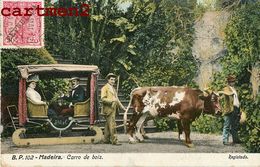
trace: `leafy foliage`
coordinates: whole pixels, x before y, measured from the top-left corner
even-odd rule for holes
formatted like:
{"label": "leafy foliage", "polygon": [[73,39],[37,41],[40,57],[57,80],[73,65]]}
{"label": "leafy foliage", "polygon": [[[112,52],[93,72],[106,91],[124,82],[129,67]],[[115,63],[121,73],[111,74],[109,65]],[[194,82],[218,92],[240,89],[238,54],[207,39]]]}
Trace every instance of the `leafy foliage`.
{"label": "leafy foliage", "polygon": [[259,54],[260,46],[260,21],[259,14],[260,2],[243,6],[235,12],[230,22],[227,27],[226,32],[227,35],[226,42],[228,49],[228,55],[222,62],[224,70],[224,73],[229,71],[237,75],[239,80],[238,81],[240,89],[239,90],[241,102],[241,106],[248,115],[248,119],[246,124],[241,130],[241,136],[246,145],[249,152],[258,152],[260,151],[258,146],[260,145],[259,136],[260,114],[260,107],[259,94],[255,101],[252,97],[250,89],[251,87],[250,79],[250,74],[247,70],[253,68],[260,60],[260,52]]}
{"label": "leafy foliage", "polygon": [[[90,17],[47,17],[45,23],[46,21],[46,48],[51,51],[52,54],[61,56],[61,57],[73,60],[73,63],[80,64],[93,64],[97,65],[101,68],[101,72],[108,73],[111,69],[112,60],[116,58],[117,54],[116,53],[120,44],[124,43],[125,37],[120,34],[120,29],[115,26],[120,25],[123,23],[118,23],[115,25],[115,22],[121,14],[123,16],[123,12],[118,9],[117,5],[118,1],[107,1],[103,0],[97,1],[91,0],[87,2],[90,6],[91,6],[90,13]],[[82,0],[73,1],[61,0],[53,5],[55,7],[75,7],[80,8],[80,4],[87,3]],[[53,4],[48,4],[46,5],[50,6]]]}
{"label": "leafy foliage", "polygon": [[[127,33],[127,42],[126,48],[123,47],[121,52],[122,56],[116,60],[122,67],[117,69],[124,77],[123,87],[127,90],[137,86],[150,86],[159,85],[163,86],[170,85],[180,85],[191,84],[197,67],[191,53],[191,45],[192,47],[194,29],[193,28],[194,18],[192,12],[192,6],[189,6],[183,2],[166,0],[156,3],[151,1],[144,3],[139,2],[133,4],[127,16],[126,16],[131,23],[138,26],[134,33]],[[151,10],[140,10],[144,8],[145,9],[149,8]]]}
{"label": "leafy foliage", "polygon": [[176,121],[172,120],[168,118],[156,118],[155,121],[156,128],[160,131],[164,131],[176,129]]}
{"label": "leafy foliage", "polygon": [[[187,85],[194,86],[193,78],[196,74],[197,66],[192,54],[191,46],[192,48],[194,30],[193,27],[195,19],[193,9],[197,1],[168,0],[157,1],[151,0],[142,1],[136,0],[131,1],[130,6],[126,12],[121,10],[116,5],[121,1],[104,1],[88,1],[92,7],[90,18],[74,18],[50,17],[46,18],[46,47],[53,52],[54,55],[61,55],[65,58],[71,58],[75,63],[86,64],[95,64],[99,66],[103,75],[113,71],[121,76],[122,86],[127,96],[133,88],[140,86],[150,86]],[[65,5],[74,7],[82,3],[80,0],[75,3],[71,2],[61,1],[64,2],[55,4],[56,7]],[[158,124],[163,124],[164,120],[158,122]]]}
{"label": "leafy foliage", "polygon": [[[226,28],[225,33],[225,43],[227,47],[227,55],[220,60],[222,67],[222,72],[215,73],[211,88],[215,90],[221,90],[226,84],[226,79],[227,75],[232,74],[237,76],[237,82],[236,84],[241,104],[241,108],[247,115],[247,122],[241,126],[239,134],[248,152],[260,152],[259,147],[260,143],[259,138],[260,113],[259,110],[260,106],[259,99],[259,93],[255,99],[252,96],[252,85],[250,82],[250,75],[249,71],[253,68],[259,68],[257,65],[260,59],[259,48],[260,50],[260,33],[259,29],[260,25],[259,10],[260,4],[259,2],[255,3],[245,2],[241,1],[241,3],[236,5],[236,7]],[[223,120],[220,118],[215,119],[207,116],[203,116],[198,118],[192,125],[192,129],[204,133],[221,133]],[[230,5],[235,4],[234,0]]]}
{"label": "leafy foliage", "polygon": [[[185,1],[174,1],[164,0],[159,3],[152,1],[145,1],[147,2],[134,1],[128,12],[126,14],[125,18],[120,20],[125,23],[120,26],[121,30],[124,25],[134,25],[134,32],[125,30],[120,32],[126,35],[127,38],[124,45],[120,49],[119,57],[114,61],[116,62],[115,71],[121,75],[123,81],[122,84],[123,88],[128,95],[130,90],[138,86],[158,86],[181,85],[194,85],[192,78],[196,75],[197,68],[196,63],[192,56],[191,45],[192,47],[194,29],[193,28],[194,21],[193,6]],[[173,122],[166,118],[159,118],[155,120],[155,122],[157,129],[163,131],[173,129]]]}
{"label": "leafy foliage", "polygon": [[221,117],[211,117],[207,115],[203,115],[196,119],[192,124],[192,130],[197,131],[203,133],[220,133],[222,128],[223,128],[223,121]]}
{"label": "leafy foliage", "polygon": [[65,94],[67,93],[68,95],[69,86],[69,82],[68,80],[60,79],[47,79],[43,80],[40,80],[38,84],[38,87],[39,91],[43,96],[44,100],[48,101],[51,105],[52,102],[57,102],[58,98],[59,100],[60,95],[64,93]]}
{"label": "leafy foliage", "polygon": [[9,94],[17,94],[18,90],[18,84],[19,74],[17,68],[18,65],[35,64],[44,64],[55,63],[55,61],[46,49],[18,49],[16,50],[4,50],[2,51],[1,60],[1,72],[2,70],[1,76],[2,84],[1,82],[2,91],[2,95]]}
{"label": "leafy foliage", "polygon": [[[99,1],[89,1],[91,7],[91,18],[73,17],[46,17],[46,48],[51,51],[54,55],[61,55],[62,57],[72,59],[74,63],[87,64],[94,64],[99,66],[103,75],[113,71],[121,75],[124,88],[128,93],[133,87],[147,85],[178,85],[191,84],[193,76],[196,74],[196,65],[191,54],[191,47],[193,39],[193,27],[194,20],[192,10],[193,6],[187,1],[173,0],[175,1],[165,0],[159,2],[151,0],[143,1],[133,0],[127,11],[118,8],[118,3],[123,3],[119,1]],[[54,4],[55,7],[66,6],[78,7],[83,1],[70,2],[63,0],[58,3]],[[158,79],[158,75],[163,77]]]}
{"label": "leafy foliage", "polygon": [[216,5],[215,4],[216,8],[221,9],[229,9],[234,10],[238,7],[239,7],[244,4],[248,4],[253,3],[258,1],[256,0],[217,0],[215,1]]}
{"label": "leafy foliage", "polygon": [[259,32],[260,25],[259,10],[260,4],[258,1],[257,3],[249,4],[242,6],[236,10],[234,12],[229,23],[226,28],[226,37],[225,41],[227,46],[228,54],[221,60],[221,64],[223,68],[221,73],[215,73],[215,80],[211,86],[219,90],[223,88],[225,84],[225,79],[227,75],[232,74],[237,75],[237,86],[242,109],[246,112],[247,116],[247,120],[246,124],[242,126],[240,132],[240,136],[245,144],[246,147],[249,152],[259,152],[259,147],[260,143],[259,139],[260,111],[259,93],[254,101],[254,99],[252,96],[252,86],[250,82],[250,74],[248,71],[255,67],[260,60],[260,56],[259,52],[260,48],[260,30]]}
{"label": "leafy foliage", "polygon": [[[184,85],[195,86],[193,79],[197,72],[197,65],[192,55],[191,47],[192,49],[194,31],[193,26],[196,18],[200,17],[206,9],[202,6],[195,7],[196,1],[168,0],[145,0],[141,1],[137,0],[132,0],[129,8],[125,11],[118,7],[118,3],[124,2],[124,0],[101,0],[97,1],[92,0],[88,1],[91,7],[90,13],[91,17],[45,17],[45,37],[46,49],[28,50],[30,49],[12,50],[4,50],[1,58],[2,64],[2,93],[4,94],[12,90],[16,91],[18,87],[18,74],[16,68],[17,65],[26,64],[45,64],[54,62],[47,50],[54,56],[58,55],[73,60],[73,63],[80,64],[94,64],[99,66],[103,75],[109,72],[115,72],[121,76],[122,85],[127,95],[132,88],[139,86],[151,86]],[[254,100],[251,95],[250,73],[248,71],[255,67],[260,60],[260,19],[259,14],[260,3],[258,2],[251,4],[246,1],[240,1],[239,8],[235,10],[227,27],[225,32],[226,36],[225,42],[229,53],[221,59],[222,71],[215,74],[215,79],[211,87],[217,90],[221,90],[226,83],[224,78],[229,74],[235,74],[238,80],[237,84],[242,108],[247,113],[248,117],[246,124],[242,126],[240,134],[249,152],[259,152],[259,113],[260,103],[259,96]],[[222,119],[204,116],[197,119],[193,124],[193,129],[205,133],[218,133],[222,128]],[[46,1],[46,7],[79,7],[85,0],[70,1],[64,0],[60,0],[53,5]],[[62,81],[54,81],[48,83],[48,87],[44,82],[39,84],[44,90],[47,86],[50,93],[61,87],[66,88],[67,84]],[[157,127],[162,130],[167,130],[174,127],[171,121],[166,118],[156,120]],[[234,0],[226,1],[229,4],[223,4],[224,1],[219,0],[223,6],[231,6],[239,1]],[[56,96],[52,94],[45,93],[51,97]]]}
{"label": "leafy foliage", "polygon": [[240,135],[245,145],[248,152],[255,152],[259,153],[260,151],[259,144],[260,146],[259,134],[260,136],[260,97],[259,93],[255,100],[252,98],[250,85],[248,84],[245,84],[241,85],[239,93],[241,97],[241,103],[242,109],[247,115],[247,121],[242,127],[241,125]]}

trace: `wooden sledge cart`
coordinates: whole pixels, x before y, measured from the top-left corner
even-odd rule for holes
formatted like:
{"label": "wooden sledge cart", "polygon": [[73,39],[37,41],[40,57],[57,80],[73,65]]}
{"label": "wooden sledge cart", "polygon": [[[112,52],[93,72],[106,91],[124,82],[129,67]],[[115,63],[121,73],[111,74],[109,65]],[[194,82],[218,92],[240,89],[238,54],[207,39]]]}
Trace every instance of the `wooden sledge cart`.
{"label": "wooden sledge cart", "polygon": [[[12,136],[13,143],[18,146],[43,145],[70,144],[74,144],[81,143],[85,144],[90,143],[98,143],[103,140],[103,134],[100,127],[94,126],[98,118],[97,82],[97,78],[99,74],[98,66],[88,65],[53,64],[49,64],[47,65],[21,65],[17,67],[20,73],[19,88],[19,94],[17,111],[18,115],[12,115],[9,110],[13,107],[16,108],[16,106],[9,106],[8,110],[15,130]],[[62,117],[62,120],[57,117],[55,119],[48,117],[48,105],[44,104],[36,104],[26,98],[26,79],[33,74],[39,76],[40,80],[48,79],[52,78],[57,79],[67,79],[75,76],[80,78],[80,84],[84,85],[85,90],[87,93],[87,99],[83,102],[74,103],[74,112],[73,116]],[[30,128],[36,126],[47,127],[53,131],[54,131],[54,135],[50,135],[46,134],[42,136],[38,134],[34,135],[29,135],[25,132]],[[62,126],[57,126],[54,121],[62,122]],[[63,134],[68,131],[72,131],[77,133],[68,133],[65,135]],[[19,126],[15,126],[15,121],[19,122]]]}

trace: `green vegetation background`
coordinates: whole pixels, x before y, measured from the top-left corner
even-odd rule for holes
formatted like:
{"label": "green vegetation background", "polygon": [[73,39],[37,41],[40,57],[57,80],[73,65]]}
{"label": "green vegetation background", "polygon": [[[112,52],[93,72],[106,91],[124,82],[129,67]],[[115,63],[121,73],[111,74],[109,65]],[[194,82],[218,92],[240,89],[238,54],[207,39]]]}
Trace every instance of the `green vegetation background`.
{"label": "green vegetation background", "polygon": [[[194,30],[193,26],[196,20],[203,15],[204,11],[211,10],[206,6],[196,5],[196,1],[168,0],[163,0],[159,1],[153,0],[132,0],[132,4],[126,11],[118,7],[118,0],[105,1],[101,0],[98,1],[90,0],[91,9],[90,12],[91,17],[45,17],[45,49],[33,49],[3,50],[1,57],[2,78],[2,95],[6,95],[11,92],[17,92],[18,86],[18,74],[16,69],[16,65],[25,64],[55,63],[53,56],[60,56],[65,59],[70,59],[76,64],[94,64],[99,66],[103,75],[113,71],[121,76],[122,86],[127,95],[132,88],[139,86],[150,86],[185,85],[197,87],[194,81],[197,73],[200,62],[192,56],[192,47],[194,39]],[[259,112],[260,108],[260,96],[253,97],[249,71],[253,68],[259,68],[260,52],[260,2],[251,1],[240,1],[237,5],[235,0],[224,1],[218,0],[218,5],[215,10],[229,10],[231,13],[230,21],[225,30],[225,43],[227,47],[227,54],[219,61],[222,66],[222,71],[214,74],[214,81],[211,86],[214,89],[219,90],[223,88],[225,83],[225,77],[229,74],[234,74],[239,77],[237,84],[243,110],[247,113],[248,118],[246,123],[241,127],[240,135],[245,144],[245,148],[250,152],[260,152],[259,148],[260,142],[259,138],[260,116]],[[193,130],[205,133],[221,133],[222,127],[222,117],[218,118],[206,116],[202,116],[193,123]],[[78,7],[84,1],[80,0],[75,1],[61,0],[54,4],[47,0],[46,1],[45,7]],[[160,130],[166,130],[175,128],[175,124],[167,119],[159,119],[155,121],[157,126]]]}

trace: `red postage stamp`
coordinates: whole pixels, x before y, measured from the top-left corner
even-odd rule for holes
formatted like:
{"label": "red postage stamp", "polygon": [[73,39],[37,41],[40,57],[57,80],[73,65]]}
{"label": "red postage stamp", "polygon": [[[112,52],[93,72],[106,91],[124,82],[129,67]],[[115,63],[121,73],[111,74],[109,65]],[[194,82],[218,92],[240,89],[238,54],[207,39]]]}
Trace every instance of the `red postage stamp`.
{"label": "red postage stamp", "polygon": [[[3,0],[1,6],[2,10],[1,15],[1,38],[0,43],[3,48],[39,48],[44,46],[44,22],[43,17],[40,17],[33,9],[44,6],[43,0],[27,0],[23,1],[19,0]],[[25,13],[25,9],[27,9]]]}

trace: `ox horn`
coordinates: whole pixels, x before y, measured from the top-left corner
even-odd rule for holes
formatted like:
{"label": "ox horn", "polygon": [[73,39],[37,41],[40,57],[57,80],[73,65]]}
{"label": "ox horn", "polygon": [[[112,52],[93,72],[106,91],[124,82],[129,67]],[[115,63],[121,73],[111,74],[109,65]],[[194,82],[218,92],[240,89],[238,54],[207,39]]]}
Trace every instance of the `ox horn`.
{"label": "ox horn", "polygon": [[206,91],[203,91],[203,96],[205,96],[205,97],[209,95],[210,94]]}
{"label": "ox horn", "polygon": [[219,92],[217,91],[213,91],[213,92],[216,96],[220,96]]}
{"label": "ox horn", "polygon": [[213,92],[209,87],[205,87],[207,88],[204,88],[203,92],[204,96],[207,96]]}

